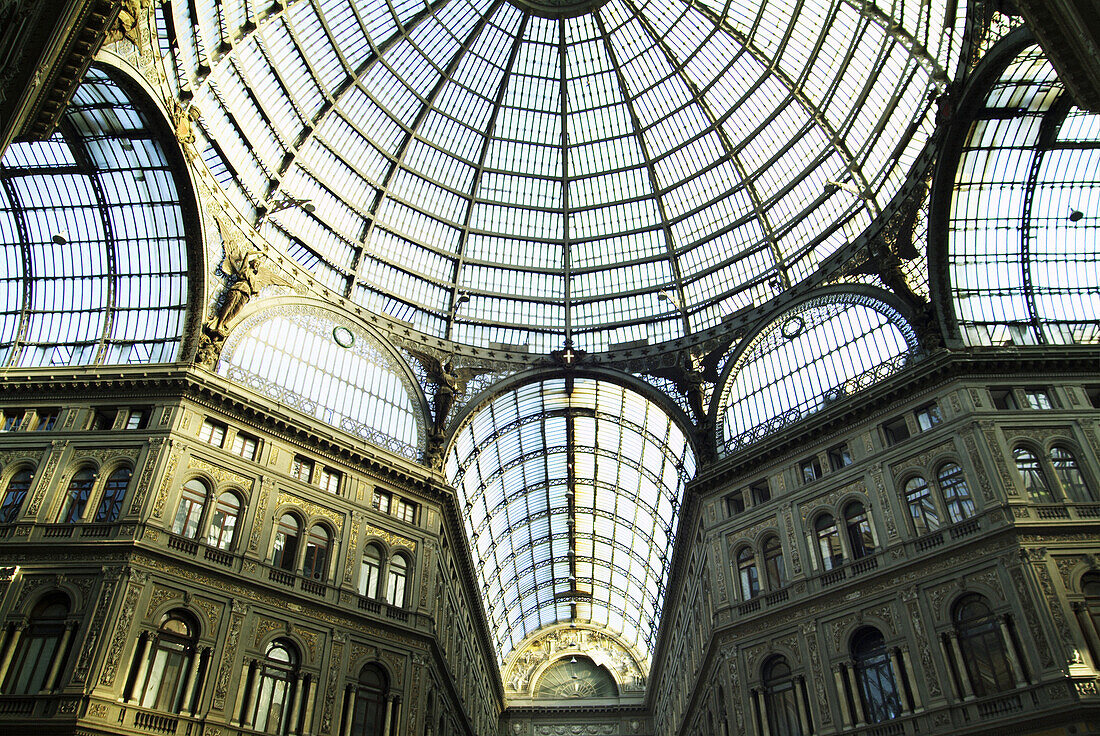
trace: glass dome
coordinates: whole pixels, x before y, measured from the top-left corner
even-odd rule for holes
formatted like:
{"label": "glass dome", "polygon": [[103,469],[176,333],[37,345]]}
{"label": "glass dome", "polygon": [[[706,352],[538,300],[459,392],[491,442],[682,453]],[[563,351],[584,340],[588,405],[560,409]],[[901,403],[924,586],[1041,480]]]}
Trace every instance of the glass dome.
{"label": "glass dome", "polygon": [[422,332],[471,345],[526,344],[533,353],[557,349],[567,337],[587,352],[645,339],[656,343],[697,332],[812,276],[823,261],[860,233],[899,189],[933,130],[933,98],[951,76],[958,55],[965,2],[900,0],[884,6],[863,0],[607,0],[445,0],[423,1],[319,0],[263,6],[238,0],[193,0],[159,8],[160,45],[172,64],[170,84],[199,114],[196,145],[230,197],[266,237],[339,293],[379,313],[410,323]]}

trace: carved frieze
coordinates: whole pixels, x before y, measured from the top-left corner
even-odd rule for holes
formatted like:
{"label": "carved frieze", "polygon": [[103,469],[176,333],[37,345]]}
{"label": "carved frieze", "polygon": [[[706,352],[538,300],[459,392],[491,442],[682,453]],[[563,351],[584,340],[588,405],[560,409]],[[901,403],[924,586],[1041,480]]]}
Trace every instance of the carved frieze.
{"label": "carved frieze", "polygon": [[164,471],[153,509],[153,517],[158,519],[162,517],[167,501],[170,488],[175,474],[175,470],[179,460],[179,452],[173,452],[170,446],[168,459]]}
{"label": "carved frieze", "polygon": [[222,656],[215,682],[213,705],[215,710],[224,711],[232,673],[235,668],[235,660],[243,622],[248,610],[248,606],[239,606],[238,602],[234,601]]}
{"label": "carved frieze", "polygon": [[345,644],[339,639],[335,639],[332,647],[330,665],[328,669],[327,684],[325,690],[321,716],[321,733],[331,733],[337,694],[342,693],[339,685],[342,669],[342,660]]}
{"label": "carved frieze", "polygon": [[54,441],[49,456],[43,469],[38,473],[34,483],[33,495],[28,506],[27,516],[31,518],[37,517],[49,486],[69,443],[65,441]]}
{"label": "carved frieze", "polygon": [[149,451],[143,468],[135,488],[130,507],[130,513],[134,514],[139,512],[149,490],[154,470],[159,459],[161,450],[167,442],[162,438],[155,438],[149,441]]}
{"label": "carved frieze", "polygon": [[344,514],[336,511],[281,491],[278,495],[277,505],[291,505],[303,511],[311,517],[320,517],[329,520],[336,529],[337,534],[341,534],[344,518]]}
{"label": "carved frieze", "polygon": [[824,507],[833,508],[840,499],[850,494],[856,493],[868,496],[864,480],[860,479],[799,505],[800,513],[804,527],[808,527],[808,515],[816,510]]}
{"label": "carved frieze", "polygon": [[364,531],[366,538],[378,538],[385,542],[391,547],[403,547],[411,551],[415,552],[416,546],[416,542],[371,525],[364,525]]}
{"label": "carved frieze", "polygon": [[1052,652],[1033,605],[1027,587],[1022,570],[1014,567],[1010,573],[1024,616],[1027,630],[1039,654],[1043,668],[1053,667],[1055,663]]}
{"label": "carved frieze", "polygon": [[250,534],[248,548],[249,552],[254,552],[258,551],[260,538],[265,520],[265,514],[268,498],[274,491],[274,481],[266,477],[262,479],[256,512],[254,516],[253,525]]}
{"label": "carved frieze", "polygon": [[100,678],[100,684],[110,687],[114,684],[117,669],[122,657],[123,651],[129,638],[130,629],[141,593],[144,588],[145,580],[133,575],[131,580],[128,584],[123,602],[115,620],[115,633],[108,652]]}
{"label": "carved frieze", "polygon": [[251,487],[251,481],[248,477],[225,468],[215,465],[200,458],[194,457],[189,458],[189,468],[202,471],[215,480],[219,486],[223,484],[230,484],[243,489],[247,489]]}
{"label": "carved frieze", "polygon": [[[358,558],[359,533],[361,524],[359,515],[353,511],[350,532],[350,538],[344,566],[344,582],[350,584],[353,580],[353,575],[355,567],[355,563]],[[423,594],[420,599],[423,600]]]}
{"label": "carved frieze", "polygon": [[955,453],[955,445],[949,440],[923,452],[891,465],[891,475],[895,480],[907,472],[915,471],[926,476],[931,471],[930,466],[933,461],[942,455]]}

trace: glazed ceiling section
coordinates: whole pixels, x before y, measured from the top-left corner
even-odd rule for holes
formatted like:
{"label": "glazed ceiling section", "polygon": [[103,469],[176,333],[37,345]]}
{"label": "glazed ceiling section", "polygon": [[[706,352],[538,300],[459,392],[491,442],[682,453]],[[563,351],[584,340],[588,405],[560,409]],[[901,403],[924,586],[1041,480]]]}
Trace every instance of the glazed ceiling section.
{"label": "glazed ceiling section", "polygon": [[456,487],[477,566],[489,620],[502,660],[516,645],[539,628],[560,622],[591,622],[620,634],[647,661],[656,635],[679,508],[685,484],[695,471],[695,460],[682,430],[658,407],[635,392],[614,384],[577,379],[570,392],[565,378],[526,385],[499,396],[475,414],[458,433],[448,453],[445,470],[449,481]]}
{"label": "glazed ceiling section", "polygon": [[[567,332],[587,351],[644,338],[659,342],[714,325],[734,310],[769,299],[774,289],[803,280],[828,256],[862,231],[899,187],[933,128],[929,90],[946,79],[958,52],[958,34],[941,1],[901,0],[888,5],[854,0],[775,0],[724,4],[699,0],[613,0],[577,18],[551,19],[530,14],[503,0],[444,0],[388,3],[377,0],[290,0],[276,7],[233,0],[177,2],[160,18],[162,47],[174,59],[178,92],[198,106],[201,153],[241,211],[255,213],[262,232],[333,288],[374,310],[411,322],[420,330],[470,344],[525,343],[538,353],[559,347]],[[311,199],[316,211],[290,208],[262,217],[283,196]]]}

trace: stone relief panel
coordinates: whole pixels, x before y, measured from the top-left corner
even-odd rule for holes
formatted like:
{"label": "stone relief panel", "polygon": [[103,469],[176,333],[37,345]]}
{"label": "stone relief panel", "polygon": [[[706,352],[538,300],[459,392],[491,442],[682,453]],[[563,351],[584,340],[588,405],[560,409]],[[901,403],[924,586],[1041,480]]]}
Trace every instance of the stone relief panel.
{"label": "stone relief panel", "polygon": [[524,643],[510,655],[504,670],[504,681],[506,690],[515,693],[530,693],[535,673],[546,662],[573,654],[581,654],[589,657],[598,665],[606,667],[614,677],[620,690],[625,693],[643,691],[645,687],[645,676],[639,660],[625,646],[612,636],[604,632],[582,627],[574,628],[557,628]]}

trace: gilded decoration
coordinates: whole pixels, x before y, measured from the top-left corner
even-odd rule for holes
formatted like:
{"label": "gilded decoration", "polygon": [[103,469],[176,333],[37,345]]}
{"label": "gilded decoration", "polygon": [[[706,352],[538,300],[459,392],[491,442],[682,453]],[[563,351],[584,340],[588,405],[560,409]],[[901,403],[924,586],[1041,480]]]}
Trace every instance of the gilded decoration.
{"label": "gilded decoration", "polygon": [[364,531],[367,538],[377,538],[387,543],[391,548],[398,547],[402,547],[414,552],[416,548],[416,542],[371,525],[364,525]]}
{"label": "gilded decoration", "polygon": [[534,732],[537,736],[617,736],[619,732],[618,724],[609,723],[601,724],[586,723],[588,724],[536,724]]}
{"label": "gilded decoration", "polygon": [[389,651],[381,651],[381,660],[388,665],[394,681],[394,685],[398,688],[403,687],[405,678],[406,658],[403,654]]}
{"label": "gilded decoration", "polygon": [[1063,607],[1055,590],[1048,566],[1045,562],[1039,562],[1034,564],[1039,584],[1044,600],[1049,602],[1049,608],[1057,631],[1064,647],[1070,652],[1076,653],[1076,649],[1068,621],[1065,615]]}
{"label": "gilded decoration", "polygon": [[290,628],[289,624],[284,620],[278,620],[264,616],[258,616],[255,625],[255,632],[253,644],[253,649],[259,649],[261,644],[266,640],[271,633],[277,631],[284,632],[288,632]]}
{"label": "gilded decoration", "polygon": [[941,696],[942,692],[929,643],[929,635],[924,624],[924,620],[919,607],[919,588],[914,585],[902,591],[902,597],[905,602],[920,658],[920,662],[928,692],[933,697]]}
{"label": "gilded decoration", "polygon": [[430,542],[426,544],[423,554],[423,567],[424,573],[421,577],[421,583],[418,601],[419,608],[423,610],[427,608],[429,600],[428,593],[428,587],[430,575],[429,572],[432,568],[432,546]]}
{"label": "gilded decoration", "polygon": [[139,513],[151,484],[153,473],[160,456],[161,450],[167,441],[163,438],[154,438],[149,441],[149,451],[132,499],[130,507],[130,514]]}
{"label": "gilded decoration", "polygon": [[911,471],[915,471],[923,475],[927,474],[930,464],[938,457],[956,452],[955,445],[949,440],[938,445],[924,452],[905,459],[891,466],[891,474],[894,480]]}
{"label": "gilded decoration", "polygon": [[156,611],[167,602],[178,599],[182,602],[185,595],[180,591],[175,590],[159,586],[154,586],[145,615],[145,620],[151,620]]}
{"label": "gilded decoration", "polygon": [[249,552],[254,552],[258,551],[260,538],[264,524],[265,514],[268,497],[273,493],[275,485],[274,481],[270,478],[264,477],[261,481],[261,486],[252,528],[250,534],[248,548]]}
{"label": "gilded decoration", "polygon": [[32,461],[36,466],[40,464],[41,456],[41,451],[37,451],[29,448],[22,448],[18,449],[8,450],[0,452],[0,468],[6,468],[12,461],[28,459]]}
{"label": "gilded decoration", "polygon": [[112,570],[105,576],[101,594],[82,648],[81,653],[73,672],[71,680],[75,683],[85,683],[87,679],[105,624],[107,614],[114,596],[119,574],[117,570]]}
{"label": "gilded decoration", "polygon": [[155,502],[154,501],[153,514],[153,518],[161,518],[166,504],[169,492],[180,456],[180,452],[173,452],[172,443],[169,441],[169,454]]}
{"label": "gilded decoration", "polygon": [[278,505],[291,505],[303,511],[311,517],[320,517],[329,520],[335,527],[337,534],[341,532],[344,519],[344,514],[311,502],[299,498],[291,494],[280,491],[277,500]]}
{"label": "gilded decoration", "polygon": [[131,448],[105,448],[81,449],[74,451],[73,460],[74,463],[89,459],[95,460],[98,466],[102,468],[109,463],[120,458],[127,459],[132,461],[136,459],[140,453],[140,447],[133,447]]}
{"label": "gilded decoration", "polygon": [[354,564],[357,557],[359,534],[361,523],[358,513],[353,512],[351,525],[349,545],[345,559],[344,574],[344,582],[349,584],[353,582]]}
{"label": "gilded decoration", "polygon": [[34,485],[34,493],[28,506],[27,515],[31,519],[37,516],[52,479],[69,444],[67,441],[54,441],[45,465],[36,479]]}
{"label": "gilded decoration", "polygon": [[378,659],[379,653],[377,647],[352,641],[350,652],[350,665],[354,668],[359,668],[363,663]]}
{"label": "gilded decoration", "polygon": [[115,634],[109,649],[100,678],[100,684],[109,687],[114,684],[117,668],[122,658],[122,653],[127,643],[132,622],[139,598],[144,588],[144,580],[136,576],[128,584],[124,599],[115,621]]}
{"label": "gilded decoration", "polygon": [[52,584],[54,581],[53,577],[48,575],[39,575],[35,576],[24,576],[22,582],[19,595],[12,610],[21,611],[26,600],[31,595],[37,590],[47,584]]}
{"label": "gilded decoration", "polygon": [[222,657],[215,683],[213,702],[214,709],[220,711],[224,710],[231,678],[234,667],[243,621],[248,610],[246,606],[240,607],[234,602]]}
{"label": "gilded decoration", "polygon": [[341,666],[344,644],[340,639],[334,637],[330,662],[328,670],[327,685],[325,689],[321,718],[321,733],[331,733],[337,693],[340,692],[339,685],[342,670]]}
{"label": "gilded decoration", "polygon": [[999,450],[1001,445],[998,439],[996,427],[991,421],[981,421],[980,425],[988,447],[992,449],[993,461],[1001,481],[1002,487],[1009,496],[1019,496],[1016,485],[1008,470],[1004,457],[1004,453]]}
{"label": "gilded decoration", "polygon": [[218,602],[196,597],[191,600],[192,605],[200,610],[205,614],[209,627],[209,632],[215,632],[224,606]]}
{"label": "gilded decoration", "polygon": [[555,628],[524,643],[509,656],[503,675],[506,689],[518,693],[528,693],[532,690],[536,676],[544,665],[563,657],[575,654],[588,656],[598,665],[606,667],[611,673],[621,692],[642,692],[645,687],[645,674],[636,657],[614,637],[604,632],[584,627],[571,628]]}
{"label": "gilded decoration", "polygon": [[[828,702],[824,687],[825,677],[823,671],[816,633],[816,626],[811,622],[802,628],[802,634],[805,641],[811,668],[813,673],[814,686],[819,703],[824,703]],[[831,710],[827,708],[821,708],[821,717],[823,724],[831,724]]]}
{"label": "gilded decoration", "polygon": [[215,480],[219,485],[224,484],[231,484],[240,488],[243,490],[251,487],[251,481],[248,477],[213,464],[202,459],[193,456],[189,458],[189,468],[202,471]]}
{"label": "gilded decoration", "polygon": [[786,552],[789,554],[793,573],[797,575],[801,574],[802,568],[794,529],[792,509],[787,506],[784,510],[785,525],[787,536],[788,546]]}
{"label": "gilded decoration", "polygon": [[747,540],[751,543],[755,544],[762,532],[768,529],[780,532],[780,528],[778,516],[766,518],[746,529],[740,530],[730,535],[734,545]]}

